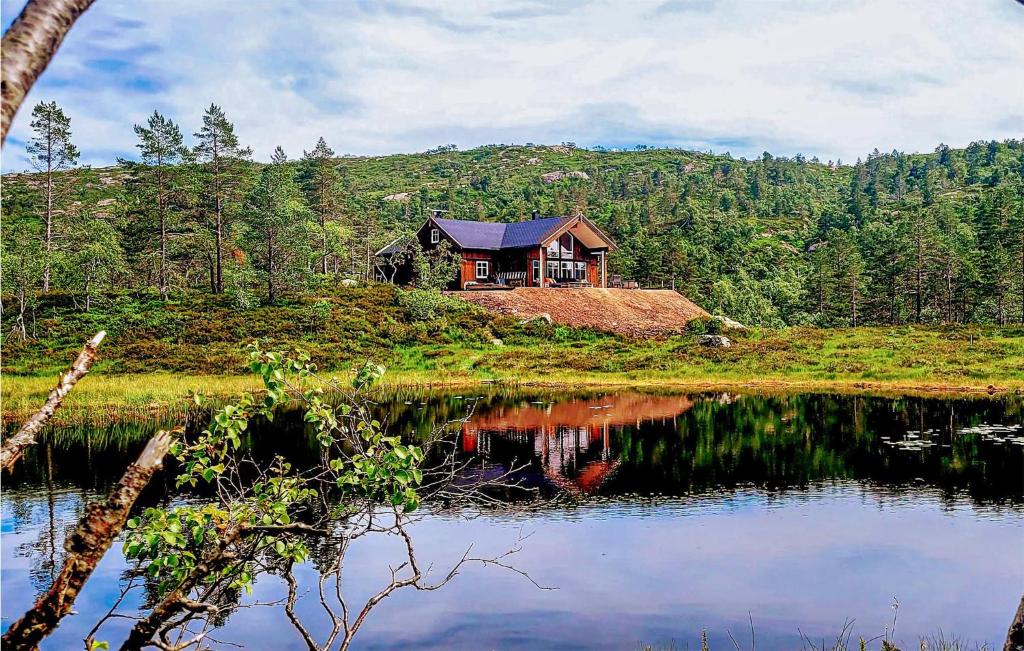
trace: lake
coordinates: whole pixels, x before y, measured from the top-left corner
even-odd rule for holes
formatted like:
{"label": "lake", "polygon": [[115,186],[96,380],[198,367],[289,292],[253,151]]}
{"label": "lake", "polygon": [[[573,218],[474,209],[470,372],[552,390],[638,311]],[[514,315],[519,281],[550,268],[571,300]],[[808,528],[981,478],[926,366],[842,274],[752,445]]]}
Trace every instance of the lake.
{"label": "lake", "polygon": [[[477,554],[499,554],[527,535],[513,563],[550,590],[541,590],[517,574],[497,568],[469,567],[441,591],[397,592],[373,611],[353,646],[363,649],[404,647],[445,649],[698,648],[705,629],[712,649],[733,649],[730,635],[750,649],[752,626],[756,649],[791,649],[836,636],[851,619],[853,637],[876,638],[896,619],[895,638],[902,648],[916,648],[919,636],[951,635],[999,649],[1024,587],[1024,405],[1019,397],[963,399],[883,398],[826,395],[680,394],[657,392],[525,392],[492,386],[469,394],[400,392],[378,402],[379,414],[406,437],[421,438],[437,424],[472,415],[456,431],[460,455],[484,459],[496,473],[516,467],[515,478],[527,491],[509,491],[506,505],[471,515],[439,509],[412,525],[419,560],[444,569],[472,543]],[[5,628],[45,589],[62,561],[62,541],[89,501],[106,493],[158,423],[69,428],[47,435],[4,481],[2,512],[2,604]],[[117,597],[127,566],[117,545],[105,558],[68,617],[42,648],[81,648],[81,638]],[[279,608],[257,607],[234,610],[216,637],[252,648],[305,648]],[[253,429],[246,444],[258,452],[274,451],[297,459],[316,453],[316,444],[297,420],[286,416]],[[378,543],[353,546],[347,561],[346,590],[357,597],[379,587],[396,549]],[[262,576],[242,604],[280,599],[287,590],[277,576]],[[167,476],[156,477],[141,501],[148,504],[177,499]],[[297,573],[303,590],[316,586],[315,558]],[[119,643],[130,623],[116,619],[101,637]],[[319,604],[311,598],[298,608],[316,631]]]}

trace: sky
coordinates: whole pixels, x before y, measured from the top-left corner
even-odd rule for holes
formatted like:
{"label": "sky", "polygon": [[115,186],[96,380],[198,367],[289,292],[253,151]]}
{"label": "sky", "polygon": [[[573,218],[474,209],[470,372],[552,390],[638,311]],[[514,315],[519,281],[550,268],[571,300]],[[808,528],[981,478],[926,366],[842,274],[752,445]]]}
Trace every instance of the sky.
{"label": "sky", "polygon": [[[190,141],[210,103],[221,105],[258,161],[267,159],[278,144],[294,159],[323,136],[338,154],[372,155],[421,151],[450,142],[462,149],[493,143],[576,143],[581,146],[632,147],[640,143],[757,157],[762,151],[850,162],[874,150],[932,151],[939,142],[962,147],[973,140],[1024,138],[1024,4],[1017,0],[512,0],[501,1],[419,0],[98,0],[73,29],[20,110],[2,152],[4,171],[26,170],[31,106],[55,99],[68,112],[83,164],[102,166],[136,155],[133,127],[157,110],[177,122]],[[0,0],[5,30],[25,0]]]}

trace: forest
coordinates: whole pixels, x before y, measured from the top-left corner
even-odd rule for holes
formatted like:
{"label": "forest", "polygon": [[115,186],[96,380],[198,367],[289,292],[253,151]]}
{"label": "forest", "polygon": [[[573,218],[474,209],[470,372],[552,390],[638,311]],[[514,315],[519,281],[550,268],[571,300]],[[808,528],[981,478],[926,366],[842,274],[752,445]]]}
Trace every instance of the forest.
{"label": "forest", "polygon": [[313,295],[341,279],[372,280],[375,250],[416,229],[433,209],[455,218],[500,221],[526,220],[534,209],[557,215],[585,213],[622,247],[609,259],[610,270],[647,286],[674,287],[711,312],[757,326],[817,325],[822,327],[960,323],[1003,324],[1024,322],[1024,140],[977,141],[960,150],[940,144],[930,153],[872,152],[852,163],[765,154],[755,159],[638,145],[629,151],[561,145],[489,145],[462,152],[452,144],[416,154],[377,156],[338,155],[323,137],[300,154],[276,148],[269,163],[257,163],[224,111],[214,104],[194,120],[194,131],[155,111],[145,123],[133,125],[139,155],[102,169],[80,165],[72,121],[56,102],[35,105],[28,152],[34,172],[3,175],[2,283],[8,335],[28,337],[48,297],[60,296],[81,311],[100,311],[122,293],[180,299],[200,293],[221,294],[241,311],[274,302],[287,295]]}

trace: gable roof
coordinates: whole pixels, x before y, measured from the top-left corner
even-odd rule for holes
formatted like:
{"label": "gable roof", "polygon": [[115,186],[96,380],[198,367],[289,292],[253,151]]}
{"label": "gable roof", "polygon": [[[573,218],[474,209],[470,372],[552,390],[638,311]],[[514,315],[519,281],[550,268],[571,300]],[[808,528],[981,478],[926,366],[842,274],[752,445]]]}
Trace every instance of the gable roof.
{"label": "gable roof", "polygon": [[[546,217],[519,222],[501,223],[435,218],[429,220],[435,224],[462,248],[469,249],[498,250],[502,249],[536,247],[545,244],[556,233],[563,230],[579,218],[575,217]],[[616,246],[588,220],[582,219],[583,223],[596,231],[612,249]]]}

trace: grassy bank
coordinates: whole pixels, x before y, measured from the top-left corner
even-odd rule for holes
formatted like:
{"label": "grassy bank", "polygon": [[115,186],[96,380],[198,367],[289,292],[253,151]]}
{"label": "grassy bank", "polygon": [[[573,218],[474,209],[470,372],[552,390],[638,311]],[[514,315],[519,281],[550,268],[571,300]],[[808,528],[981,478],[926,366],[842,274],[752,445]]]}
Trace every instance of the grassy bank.
{"label": "grassy bank", "polygon": [[392,287],[325,291],[323,298],[294,300],[280,306],[239,310],[225,299],[199,298],[165,305],[145,297],[112,297],[102,312],[82,313],[53,299],[48,314],[36,322],[36,338],[27,342],[4,340],[3,393],[5,418],[15,418],[39,403],[88,334],[102,328],[110,332],[95,372],[82,382],[67,402],[70,408],[110,411],[143,411],[164,408],[196,391],[226,397],[255,385],[245,371],[244,343],[260,338],[266,346],[308,349],[321,367],[342,373],[361,360],[373,359],[389,367],[389,382],[406,385],[461,386],[489,379],[513,383],[580,386],[673,385],[688,389],[751,388],[915,393],[928,392],[959,393],[1024,390],[1024,326],[994,327],[815,329],[752,330],[728,333],[734,344],[727,349],[700,346],[693,334],[641,341],[538,322],[527,324],[490,314],[453,299],[437,307],[434,317],[416,320]]}

